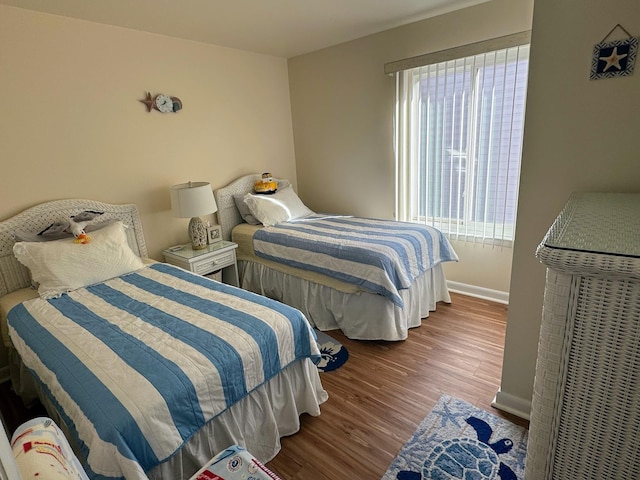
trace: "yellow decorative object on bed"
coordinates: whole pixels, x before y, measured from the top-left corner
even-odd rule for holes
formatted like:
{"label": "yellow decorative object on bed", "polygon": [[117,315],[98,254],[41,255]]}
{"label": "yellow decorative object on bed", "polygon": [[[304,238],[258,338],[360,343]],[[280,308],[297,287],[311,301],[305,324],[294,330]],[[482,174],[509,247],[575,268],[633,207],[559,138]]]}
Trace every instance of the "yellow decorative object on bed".
{"label": "yellow decorative object on bed", "polygon": [[263,173],[260,180],[254,184],[254,189],[255,193],[262,194],[269,194],[274,193],[278,190],[278,185],[271,175],[271,173]]}

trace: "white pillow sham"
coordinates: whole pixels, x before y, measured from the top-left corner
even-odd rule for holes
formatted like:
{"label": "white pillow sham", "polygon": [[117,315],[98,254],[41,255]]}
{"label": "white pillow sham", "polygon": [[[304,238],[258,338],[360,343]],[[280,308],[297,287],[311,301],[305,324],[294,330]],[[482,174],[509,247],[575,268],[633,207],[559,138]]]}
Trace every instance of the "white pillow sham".
{"label": "white pillow sham", "polygon": [[127,242],[126,227],[122,222],[115,222],[91,233],[91,241],[86,244],[75,243],[74,239],[65,239],[46,242],[16,242],[13,248],[14,253],[19,262],[29,268],[33,280],[39,284],[38,291],[40,297],[45,299],[58,297],[67,292],[107,280],[139,269],[145,266],[141,259],[133,252]]}
{"label": "white pillow sham", "polygon": [[254,217],[266,226],[272,226],[282,222],[300,218],[313,214],[314,212],[305,206],[294,191],[291,186],[287,186],[270,195],[264,195],[247,193],[243,199]]}

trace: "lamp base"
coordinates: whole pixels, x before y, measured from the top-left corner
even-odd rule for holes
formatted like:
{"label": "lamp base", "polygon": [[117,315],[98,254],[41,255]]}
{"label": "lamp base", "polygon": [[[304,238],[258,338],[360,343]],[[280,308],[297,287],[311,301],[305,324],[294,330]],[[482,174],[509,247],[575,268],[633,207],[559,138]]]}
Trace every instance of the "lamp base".
{"label": "lamp base", "polygon": [[207,247],[207,230],[205,225],[203,221],[198,217],[194,217],[190,220],[188,229],[189,233],[189,237],[191,241],[192,245],[192,249],[197,250],[203,249]]}

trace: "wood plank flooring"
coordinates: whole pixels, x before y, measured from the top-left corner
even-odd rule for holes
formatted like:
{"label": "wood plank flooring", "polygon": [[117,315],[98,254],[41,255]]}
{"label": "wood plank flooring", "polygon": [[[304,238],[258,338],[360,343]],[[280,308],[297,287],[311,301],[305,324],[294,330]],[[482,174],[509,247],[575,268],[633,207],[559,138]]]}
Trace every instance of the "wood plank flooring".
{"label": "wood plank flooring", "polygon": [[321,406],[321,415],[317,417],[305,415],[301,418],[301,431],[282,440],[282,450],[267,466],[285,480],[329,480],[380,479],[405,442],[409,439],[417,426],[443,394],[451,395],[526,427],[526,421],[492,408],[490,404],[500,384],[507,306],[499,304],[452,293],[452,305],[438,304],[437,310],[424,320],[422,326],[411,330],[407,340],[399,342],[350,341],[338,331],[327,332],[346,346],[350,355],[346,364],[338,370],[321,374],[323,385],[330,399]]}

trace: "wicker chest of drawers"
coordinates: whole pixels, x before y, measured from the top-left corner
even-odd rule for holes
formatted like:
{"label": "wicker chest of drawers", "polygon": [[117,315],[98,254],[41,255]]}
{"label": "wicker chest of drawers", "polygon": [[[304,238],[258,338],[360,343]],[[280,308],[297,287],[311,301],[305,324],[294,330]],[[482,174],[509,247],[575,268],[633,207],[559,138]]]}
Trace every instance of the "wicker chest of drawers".
{"label": "wicker chest of drawers", "polygon": [[640,194],[583,193],[573,194],[538,248],[536,256],[548,268],[532,405],[525,480],[555,479],[559,480],[580,479],[625,479],[640,478],[640,309]]}

